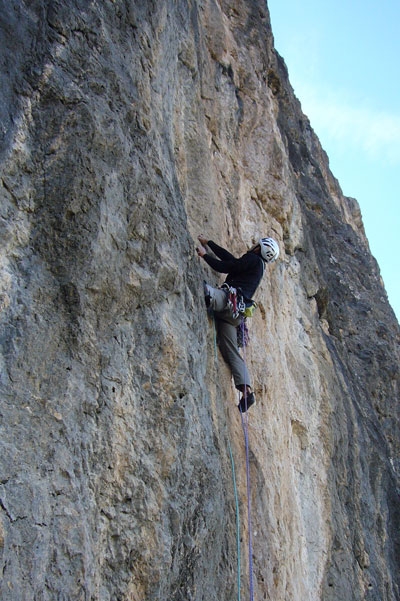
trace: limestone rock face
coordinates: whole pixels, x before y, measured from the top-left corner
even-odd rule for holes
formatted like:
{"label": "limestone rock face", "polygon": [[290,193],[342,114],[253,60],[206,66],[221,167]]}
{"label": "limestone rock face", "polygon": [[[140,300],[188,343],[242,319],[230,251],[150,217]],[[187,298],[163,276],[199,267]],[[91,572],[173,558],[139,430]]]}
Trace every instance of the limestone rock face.
{"label": "limestone rock face", "polygon": [[223,280],[195,255],[196,237],[200,232],[239,255],[262,235],[273,235],[280,243],[281,259],[269,267],[255,296],[260,307],[249,325],[251,341],[245,352],[258,402],[249,412],[249,432],[254,599],[281,601],[394,601],[400,599],[399,414],[399,329],[366,239],[357,201],[345,197],[329,169],[328,159],[292,91],[283,60],[275,53],[267,8],[262,0],[122,0],[90,1],[11,0],[1,4],[0,162],[1,228],[0,289],[1,342],[0,535],[1,598],[5,601],[39,600],[148,601],[229,601],[237,596],[238,576],[235,495],[231,457],[234,462],[240,519],[241,593],[247,599],[249,583],[246,474],[243,431],[230,374],[216,349],[213,323],[206,313],[202,297],[202,280],[217,284]]}

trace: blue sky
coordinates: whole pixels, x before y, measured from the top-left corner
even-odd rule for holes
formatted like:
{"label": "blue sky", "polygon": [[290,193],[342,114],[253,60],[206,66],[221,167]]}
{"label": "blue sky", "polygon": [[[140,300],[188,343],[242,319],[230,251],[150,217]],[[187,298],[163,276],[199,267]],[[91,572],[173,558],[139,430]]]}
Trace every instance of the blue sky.
{"label": "blue sky", "polygon": [[275,46],[286,62],[291,83],[302,107],[328,156],[332,173],[338,179],[344,194],[358,199],[371,251],[378,262],[391,305],[400,321],[400,260],[396,242],[399,236],[400,222],[400,0],[383,0],[379,2],[368,0],[268,0]]}

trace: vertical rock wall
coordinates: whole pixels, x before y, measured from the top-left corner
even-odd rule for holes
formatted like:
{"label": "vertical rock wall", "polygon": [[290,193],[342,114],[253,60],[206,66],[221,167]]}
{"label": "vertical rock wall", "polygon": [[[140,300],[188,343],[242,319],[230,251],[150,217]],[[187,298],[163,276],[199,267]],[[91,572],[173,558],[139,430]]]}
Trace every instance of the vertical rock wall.
{"label": "vertical rock wall", "polygon": [[399,599],[399,501],[398,328],[365,236],[357,201],[344,197],[329,169],[328,160],[292,92],[283,60],[275,53],[266,3],[216,0],[23,2],[2,2],[1,21],[0,159],[1,163],[1,249],[0,270],[1,343],[0,534],[1,597],[4,601],[47,600],[222,601],[237,597],[236,519],[230,448],[235,462],[241,521],[241,586],[244,599],[248,590],[245,461],[242,429],[229,372],[215,349],[213,325],[204,311],[201,280],[222,281],[194,256],[195,238],[201,232],[239,254],[262,235],[271,234],[280,242],[281,260],[269,268],[257,293],[259,309],[250,326],[251,344],[246,353],[258,401],[249,413],[255,598],[278,601],[393,601]]}

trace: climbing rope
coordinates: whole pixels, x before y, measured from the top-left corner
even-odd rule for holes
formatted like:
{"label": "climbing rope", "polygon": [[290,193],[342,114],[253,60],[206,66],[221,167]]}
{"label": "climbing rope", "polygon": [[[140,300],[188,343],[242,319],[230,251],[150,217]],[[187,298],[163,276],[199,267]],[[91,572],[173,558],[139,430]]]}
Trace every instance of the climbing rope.
{"label": "climbing rope", "polygon": [[[249,559],[248,557],[249,565],[249,589],[250,601],[253,601],[254,597],[253,568],[253,556],[252,533],[251,504],[250,464],[249,453],[249,438],[248,434],[249,430],[249,422],[247,408],[247,389],[245,385],[243,393],[245,401],[245,415],[241,412],[241,419],[244,436],[245,444],[246,468],[247,505],[248,523],[248,551]],[[243,347],[243,357],[244,367],[246,367],[246,361],[245,344]]]}
{"label": "climbing rope", "polygon": [[[253,556],[252,533],[251,506],[251,496],[250,473],[249,447],[247,401],[245,398],[246,413],[244,418],[242,411],[241,414],[242,428],[244,433],[246,461],[246,476],[247,498],[248,529],[248,544],[249,566],[249,587],[250,601],[253,601],[254,595],[253,572]],[[246,397],[246,392],[244,392],[244,393]]]}
{"label": "climbing rope", "polygon": [[[240,412],[245,444],[246,470],[247,506],[248,528],[249,584],[249,601],[254,601],[253,561],[252,521],[251,516],[251,496],[249,438],[248,434],[249,430],[249,424],[247,408],[247,388],[244,386],[245,409],[245,413]],[[235,501],[236,515],[237,561],[238,601],[241,599],[241,565],[240,542],[240,523],[238,495],[236,481],[234,459],[228,435],[228,444],[231,462]],[[214,353],[215,361],[218,365],[217,343],[215,317],[212,313],[214,348]],[[244,368],[246,365],[245,344],[243,344],[243,356]],[[244,332],[244,318],[240,327]],[[240,392],[239,394],[239,404],[240,402]]]}
{"label": "climbing rope", "polygon": [[241,599],[241,566],[240,543],[240,525],[239,502],[236,481],[234,460],[230,442],[229,437],[228,438],[228,445],[230,456],[232,473],[234,492],[235,503],[236,521],[236,532],[237,554],[237,579],[238,597],[238,601],[242,600]]}
{"label": "climbing rope", "polygon": [[[241,601],[241,560],[240,537],[240,521],[239,502],[236,479],[235,466],[234,459],[230,442],[229,435],[228,436],[228,447],[230,456],[232,475],[234,493],[236,521],[236,533],[237,555],[237,577],[238,601]],[[216,333],[215,319],[214,314],[212,315],[213,327],[214,355],[215,362],[218,366],[217,340]]]}

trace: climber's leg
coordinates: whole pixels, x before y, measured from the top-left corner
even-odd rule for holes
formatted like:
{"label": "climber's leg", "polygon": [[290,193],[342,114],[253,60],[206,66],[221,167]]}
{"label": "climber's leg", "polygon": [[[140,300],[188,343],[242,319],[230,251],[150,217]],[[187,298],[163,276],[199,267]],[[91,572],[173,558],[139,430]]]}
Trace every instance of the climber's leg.
{"label": "climber's leg", "polygon": [[235,319],[229,315],[230,311],[226,311],[215,315],[218,331],[219,348],[224,359],[230,367],[236,388],[243,391],[245,386],[251,388],[250,376],[245,363],[238,349],[237,340],[237,331],[236,329],[240,322],[241,317]]}
{"label": "climber's leg", "polygon": [[204,291],[205,299],[207,307],[208,307],[215,311],[220,312],[226,308],[228,300],[228,291],[217,288],[214,288],[204,282]]}

